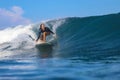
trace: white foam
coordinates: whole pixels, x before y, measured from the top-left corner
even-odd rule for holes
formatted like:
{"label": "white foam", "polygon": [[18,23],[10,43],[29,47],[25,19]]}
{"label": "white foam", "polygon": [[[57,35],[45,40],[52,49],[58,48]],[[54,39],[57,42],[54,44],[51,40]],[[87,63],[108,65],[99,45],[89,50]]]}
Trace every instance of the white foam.
{"label": "white foam", "polygon": [[[23,38],[19,38],[19,37],[22,33],[23,35],[26,34],[31,35],[32,38],[36,39],[37,38],[37,34],[36,34],[39,30],[39,25],[41,24],[36,23],[38,24],[30,24],[25,26],[23,25],[19,25],[13,28],[8,28],[0,31],[0,44],[6,42],[11,42],[11,41],[16,39],[17,38],[21,40],[23,40]],[[52,25],[53,32],[56,33],[56,28],[64,22],[64,19],[62,20],[57,19],[52,22],[50,22]],[[46,22],[49,22],[51,20],[48,20],[44,21],[40,21],[43,22],[47,25]]]}
{"label": "white foam", "polygon": [[17,26],[13,28],[8,28],[0,31],[0,37],[1,35],[0,39],[0,43],[9,42],[16,38],[17,37],[21,34],[31,34],[32,35],[33,34],[31,30],[29,29],[33,26],[30,25],[26,26],[20,25],[18,26]]}
{"label": "white foam", "polygon": [[[36,23],[34,24],[30,24],[25,26],[23,25],[19,25],[15,27],[5,28],[7,29],[1,30],[0,31],[0,58],[4,58],[3,59],[7,57],[8,57],[8,58],[13,56],[20,55],[20,53],[22,53],[26,54],[27,52],[24,53],[24,51],[28,51],[29,54],[32,51],[34,51],[35,43],[31,38],[31,37],[35,39],[38,37],[39,27],[40,23]],[[55,19],[57,20],[51,20],[53,21],[49,20],[40,22],[42,23],[44,22],[46,26],[50,27],[49,24],[50,24],[54,33],[56,33],[56,30],[58,27],[59,26],[66,20],[62,19],[64,20]],[[54,41],[55,34],[53,38],[53,36],[49,36],[47,37],[49,41]]]}

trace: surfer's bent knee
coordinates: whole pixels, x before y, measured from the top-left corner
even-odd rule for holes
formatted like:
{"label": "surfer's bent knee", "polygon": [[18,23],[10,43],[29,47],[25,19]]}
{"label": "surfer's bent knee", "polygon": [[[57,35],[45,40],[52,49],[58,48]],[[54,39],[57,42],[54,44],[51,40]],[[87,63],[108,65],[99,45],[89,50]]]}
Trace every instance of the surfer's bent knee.
{"label": "surfer's bent knee", "polygon": [[41,40],[44,41],[46,41],[46,37],[51,34],[48,32],[43,32],[41,36]]}

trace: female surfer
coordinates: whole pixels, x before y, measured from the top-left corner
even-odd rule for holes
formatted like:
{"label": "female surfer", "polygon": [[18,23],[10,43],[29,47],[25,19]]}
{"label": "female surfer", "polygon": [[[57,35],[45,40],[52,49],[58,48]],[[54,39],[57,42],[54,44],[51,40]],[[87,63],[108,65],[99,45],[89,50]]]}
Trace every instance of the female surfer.
{"label": "female surfer", "polygon": [[47,27],[44,26],[46,25],[42,23],[40,26],[40,27],[39,31],[40,29],[39,35],[36,41],[36,42],[40,39],[42,41],[46,42],[46,37],[51,34],[55,34]]}

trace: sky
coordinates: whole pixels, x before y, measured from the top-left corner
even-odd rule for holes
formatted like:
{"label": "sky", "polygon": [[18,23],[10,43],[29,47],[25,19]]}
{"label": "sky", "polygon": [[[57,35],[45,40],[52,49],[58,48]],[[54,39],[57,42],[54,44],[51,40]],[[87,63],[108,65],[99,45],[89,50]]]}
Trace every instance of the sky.
{"label": "sky", "polygon": [[115,13],[119,13],[120,11],[120,0],[0,0],[0,29],[1,29],[12,26],[23,25],[32,23],[39,22],[43,20],[54,19],[68,17],[84,17],[91,16],[102,15]]}

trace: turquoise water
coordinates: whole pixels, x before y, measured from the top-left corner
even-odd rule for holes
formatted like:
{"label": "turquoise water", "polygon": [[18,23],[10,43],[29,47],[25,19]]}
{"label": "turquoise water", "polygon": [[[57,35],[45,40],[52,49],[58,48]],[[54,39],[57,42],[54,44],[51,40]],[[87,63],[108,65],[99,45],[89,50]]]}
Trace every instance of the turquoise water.
{"label": "turquoise water", "polygon": [[5,79],[10,80],[24,80],[28,79],[36,80],[34,79],[43,80],[114,80],[119,80],[120,76],[120,67],[119,69],[120,64],[119,61],[115,60],[105,60],[97,61],[81,60],[76,58],[72,59],[60,59],[51,58],[47,59],[20,59],[12,60],[14,59],[8,60],[4,60],[0,61],[0,72],[1,70],[0,78],[1,80]]}
{"label": "turquoise water", "polygon": [[[35,43],[34,42],[31,38],[32,37],[33,39],[37,38],[39,25],[41,23],[35,24],[31,24],[27,26],[17,26],[12,28],[8,28],[0,31],[0,36],[3,38],[0,38],[0,80],[54,80],[119,80],[120,78],[120,42],[120,14],[111,14],[109,15],[99,16],[87,17],[83,18],[75,17],[59,19],[53,20],[45,21],[46,26],[47,26],[56,33],[56,37],[52,36],[52,35],[47,38],[47,41],[50,41],[52,45],[50,46],[44,47],[42,46],[38,48],[35,47]],[[30,34],[31,37],[29,37]],[[6,36],[8,37],[3,37]]]}

